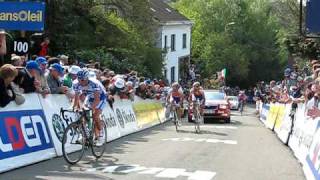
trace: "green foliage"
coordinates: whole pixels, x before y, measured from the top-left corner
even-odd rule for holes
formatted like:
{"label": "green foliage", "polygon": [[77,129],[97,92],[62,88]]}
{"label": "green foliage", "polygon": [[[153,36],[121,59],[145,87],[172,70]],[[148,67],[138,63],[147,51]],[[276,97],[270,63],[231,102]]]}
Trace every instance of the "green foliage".
{"label": "green foliage", "polygon": [[[162,59],[162,52],[154,46],[156,38],[155,29],[149,10],[148,1],[146,0],[137,1],[123,0],[52,0],[48,2],[47,26],[47,30],[52,41],[51,48],[52,52],[58,54],[67,52],[82,60],[93,60],[101,62],[110,68],[121,73],[129,69],[140,71],[142,75],[155,76],[161,76],[163,64]],[[119,13],[107,10],[110,5],[118,8]]]}
{"label": "green foliage", "polygon": [[224,68],[228,68],[227,85],[237,85],[246,87],[260,80],[280,79],[279,75],[287,58],[287,52],[283,37],[283,28],[279,22],[279,18],[272,13],[273,3],[267,0],[180,0],[173,5],[182,13],[194,21],[195,23],[193,30],[192,48],[193,60],[202,65],[203,73],[203,77],[207,77]]}

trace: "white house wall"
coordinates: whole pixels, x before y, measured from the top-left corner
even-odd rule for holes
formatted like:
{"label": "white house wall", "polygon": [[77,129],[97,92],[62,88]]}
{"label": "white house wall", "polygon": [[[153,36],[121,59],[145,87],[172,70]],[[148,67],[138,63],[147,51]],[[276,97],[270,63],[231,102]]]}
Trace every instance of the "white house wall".
{"label": "white house wall", "polygon": [[[186,25],[180,24],[182,25],[168,25],[162,26],[162,48],[164,48],[165,40],[165,36],[167,36],[167,54],[165,57],[165,67],[167,71],[167,79],[171,82],[172,82],[171,77],[171,67],[175,67],[175,80],[177,81],[179,77],[179,58],[182,57],[190,56],[191,36],[191,25]],[[172,33],[176,35],[175,51],[171,52],[171,37]],[[187,46],[184,50],[183,48],[183,34],[187,33]]]}

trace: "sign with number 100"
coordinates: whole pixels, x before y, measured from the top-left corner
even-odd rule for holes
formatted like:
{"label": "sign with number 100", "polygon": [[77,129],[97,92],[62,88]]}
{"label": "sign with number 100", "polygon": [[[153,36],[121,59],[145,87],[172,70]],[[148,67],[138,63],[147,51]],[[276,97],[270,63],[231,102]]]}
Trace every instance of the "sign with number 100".
{"label": "sign with number 100", "polygon": [[26,54],[27,52],[28,54],[29,46],[28,42],[14,41],[14,52]]}

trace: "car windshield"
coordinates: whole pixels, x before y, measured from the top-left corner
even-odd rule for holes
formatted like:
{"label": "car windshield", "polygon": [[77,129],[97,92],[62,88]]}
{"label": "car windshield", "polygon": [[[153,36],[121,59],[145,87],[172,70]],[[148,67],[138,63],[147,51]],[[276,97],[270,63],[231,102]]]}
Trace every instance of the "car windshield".
{"label": "car windshield", "polygon": [[215,92],[205,92],[205,95],[206,99],[211,100],[224,100],[225,97],[223,93]]}

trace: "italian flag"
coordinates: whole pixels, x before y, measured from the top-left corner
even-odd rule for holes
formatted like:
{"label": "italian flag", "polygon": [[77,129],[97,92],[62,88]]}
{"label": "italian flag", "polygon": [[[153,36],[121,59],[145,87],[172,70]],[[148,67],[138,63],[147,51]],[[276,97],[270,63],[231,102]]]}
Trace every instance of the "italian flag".
{"label": "italian flag", "polygon": [[225,68],[223,69],[222,69],[221,73],[221,77],[226,78],[227,73],[227,69]]}

